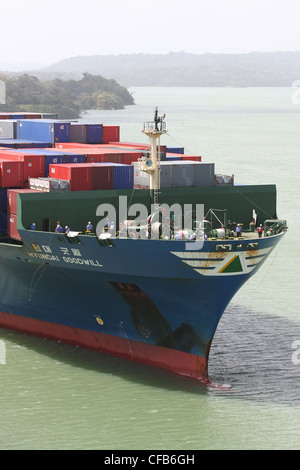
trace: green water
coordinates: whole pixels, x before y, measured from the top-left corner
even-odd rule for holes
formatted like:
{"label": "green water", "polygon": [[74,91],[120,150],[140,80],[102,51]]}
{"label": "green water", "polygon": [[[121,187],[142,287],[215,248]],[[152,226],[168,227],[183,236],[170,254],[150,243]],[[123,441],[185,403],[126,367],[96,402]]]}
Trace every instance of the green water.
{"label": "green water", "polygon": [[299,247],[300,185],[300,105],[292,104],[293,89],[283,88],[214,89],[196,88],[132,88],[136,104],[121,111],[88,112],[82,120],[121,125],[121,141],[148,142],[141,132],[143,122],[151,120],[155,105],[166,115],[168,133],[162,144],[184,147],[186,153],[202,155],[204,161],[215,161],[217,173],[234,174],[237,184],[276,183],[278,192],[278,216],[289,220],[289,232],[257,274],[238,292],[223,316],[212,347],[209,368],[211,380],[226,386],[221,390],[203,386],[162,371],[92,352],[4,330],[0,331],[0,339],[5,347],[5,364],[0,364],[1,393],[0,398],[0,449],[76,449],[139,450],[264,449],[300,449],[300,365],[292,363],[293,341],[300,341]]}

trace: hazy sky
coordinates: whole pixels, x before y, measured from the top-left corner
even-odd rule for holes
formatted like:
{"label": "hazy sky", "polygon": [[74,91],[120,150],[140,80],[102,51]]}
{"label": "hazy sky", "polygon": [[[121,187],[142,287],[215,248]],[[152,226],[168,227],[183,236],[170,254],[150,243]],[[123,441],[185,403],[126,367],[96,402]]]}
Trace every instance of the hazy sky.
{"label": "hazy sky", "polygon": [[14,0],[2,2],[0,11],[2,44],[0,51],[0,67],[5,61],[13,65],[21,63],[50,64],[65,58],[81,55],[144,53],[164,53],[182,51],[197,53],[240,53],[256,51],[291,51],[300,50],[300,0],[131,0],[41,0]]}

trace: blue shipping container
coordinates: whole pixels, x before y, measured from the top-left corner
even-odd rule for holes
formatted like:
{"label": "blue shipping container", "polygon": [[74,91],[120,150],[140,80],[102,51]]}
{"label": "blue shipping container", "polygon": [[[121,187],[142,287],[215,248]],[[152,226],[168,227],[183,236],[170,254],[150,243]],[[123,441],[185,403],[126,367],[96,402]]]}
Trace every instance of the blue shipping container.
{"label": "blue shipping container", "polygon": [[6,212],[7,210],[7,188],[1,188],[0,191],[0,211],[2,212]]}
{"label": "blue shipping container", "polygon": [[50,147],[51,143],[47,142],[37,141],[31,141],[32,147],[33,148],[43,148]]}
{"label": "blue shipping container", "polygon": [[26,149],[26,153],[34,153],[40,155],[45,155],[45,172],[47,177],[49,171],[49,165],[52,163],[86,163],[86,156],[76,153],[64,153],[54,149]]}
{"label": "blue shipping container", "polygon": [[134,167],[131,165],[112,163],[108,162],[110,163],[96,163],[100,165],[111,166],[115,167],[114,168],[113,175],[113,189],[132,189],[133,187],[134,175]]}
{"label": "blue shipping container", "polygon": [[25,148],[27,149],[22,149],[22,153],[32,154],[45,155],[50,155],[54,154],[57,155],[61,153],[61,152],[56,151],[55,149],[47,148]]}
{"label": "blue shipping container", "polygon": [[12,119],[17,119],[15,120],[20,119],[24,119],[27,117],[23,114],[14,114],[14,113],[11,115]]}
{"label": "blue shipping container", "polygon": [[33,141],[29,140],[15,139],[0,139],[0,147],[4,147],[18,149],[24,149],[40,147],[49,147],[49,143]]}
{"label": "blue shipping container", "polygon": [[101,144],[103,140],[103,124],[94,124],[78,122],[71,122],[70,127],[70,141],[73,142],[91,144]]}
{"label": "blue shipping container", "polygon": [[40,141],[49,143],[54,144],[58,142],[70,142],[70,122],[64,121],[47,120],[37,119],[30,120],[29,118],[24,120],[18,120],[17,125],[17,137],[20,139],[24,139]]}
{"label": "blue shipping container", "polygon": [[179,156],[167,154],[166,155],[165,161],[181,161],[182,158],[180,154],[177,155]]}
{"label": "blue shipping container", "polygon": [[50,149],[24,149],[23,153],[36,154],[40,155],[44,155],[45,159],[44,158],[45,168],[45,175],[43,176],[48,176],[49,172],[49,165],[51,164],[55,164],[64,163],[64,154],[61,152]]}
{"label": "blue shipping container", "polygon": [[7,212],[0,212],[0,231],[1,235],[5,235],[7,232]]}
{"label": "blue shipping container", "polygon": [[101,144],[103,141],[103,125],[101,124],[86,124],[86,143],[89,144]]}
{"label": "blue shipping container", "polygon": [[166,148],[166,152],[169,153],[184,154],[184,147],[177,147],[167,146]]}
{"label": "blue shipping container", "polygon": [[76,154],[67,153],[62,155],[64,155],[64,163],[85,163],[86,161],[86,155]]}
{"label": "blue shipping container", "polygon": [[46,177],[49,176],[49,165],[52,164],[60,164],[64,163],[64,155],[62,154],[50,154],[45,156],[45,175]]}

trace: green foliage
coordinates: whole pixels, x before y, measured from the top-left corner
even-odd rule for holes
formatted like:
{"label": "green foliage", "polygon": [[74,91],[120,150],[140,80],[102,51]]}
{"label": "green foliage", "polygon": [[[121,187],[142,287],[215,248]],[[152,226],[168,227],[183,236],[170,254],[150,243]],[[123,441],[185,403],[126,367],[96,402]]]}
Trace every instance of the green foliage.
{"label": "green foliage", "polygon": [[129,105],[134,104],[133,98],[126,88],[122,87],[114,80],[108,80],[100,76],[94,76],[84,72],[82,80],[71,80],[65,81],[57,79],[41,82],[36,77],[25,74],[16,78],[5,78],[6,90],[6,104],[0,106],[0,111],[18,111],[52,113],[57,113],[59,119],[70,119],[77,118],[82,110],[95,109],[123,109],[125,105]]}
{"label": "green foliage", "polygon": [[97,97],[97,101],[98,109],[108,109],[112,110],[116,109],[120,109],[122,101],[115,93],[101,92]]}
{"label": "green foliage", "polygon": [[83,70],[96,75],[100,73],[106,77],[112,77],[127,87],[150,86],[169,87],[173,86],[218,87],[277,86],[290,87],[293,82],[300,79],[300,51],[290,52],[279,52],[255,52],[243,54],[195,54],[183,52],[171,52],[167,54],[148,54],[144,53],[134,54],[80,56],[63,60],[39,71],[40,78],[59,76],[67,79],[80,77]]}

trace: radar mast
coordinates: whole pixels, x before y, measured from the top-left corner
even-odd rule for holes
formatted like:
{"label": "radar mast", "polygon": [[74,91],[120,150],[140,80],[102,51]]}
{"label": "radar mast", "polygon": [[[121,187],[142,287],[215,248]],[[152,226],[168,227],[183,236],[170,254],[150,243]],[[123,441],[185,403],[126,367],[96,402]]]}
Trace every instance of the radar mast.
{"label": "radar mast", "polygon": [[142,132],[146,134],[150,138],[151,147],[150,156],[147,158],[143,158],[139,160],[138,165],[139,170],[144,171],[150,174],[150,190],[153,196],[154,207],[158,209],[160,202],[160,135],[167,133],[166,127],[166,123],[164,122],[165,114],[161,116],[158,115],[158,109],[156,106],[154,116],[154,120],[150,122],[144,122],[144,126]]}

